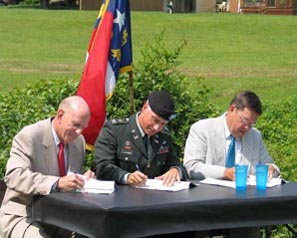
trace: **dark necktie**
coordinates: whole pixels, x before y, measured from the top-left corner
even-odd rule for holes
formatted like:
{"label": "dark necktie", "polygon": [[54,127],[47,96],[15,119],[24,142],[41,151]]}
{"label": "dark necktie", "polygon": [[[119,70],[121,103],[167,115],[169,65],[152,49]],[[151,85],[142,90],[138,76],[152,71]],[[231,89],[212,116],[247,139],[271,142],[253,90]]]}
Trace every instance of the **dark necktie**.
{"label": "dark necktie", "polygon": [[145,135],[144,138],[144,143],[146,148],[148,159],[151,159],[152,153],[152,149],[153,151],[152,147],[150,139],[152,138],[147,135]]}
{"label": "dark necktie", "polygon": [[230,142],[227,155],[226,158],[226,162],[225,166],[228,168],[234,167],[235,161],[235,139],[231,134],[230,137]]}
{"label": "dark necktie", "polygon": [[148,138],[149,137],[145,134],[143,138],[144,144],[147,152],[147,150]]}
{"label": "dark necktie", "polygon": [[64,143],[60,142],[59,146],[58,159],[59,168],[60,176],[61,177],[65,176],[65,167],[64,152]]}

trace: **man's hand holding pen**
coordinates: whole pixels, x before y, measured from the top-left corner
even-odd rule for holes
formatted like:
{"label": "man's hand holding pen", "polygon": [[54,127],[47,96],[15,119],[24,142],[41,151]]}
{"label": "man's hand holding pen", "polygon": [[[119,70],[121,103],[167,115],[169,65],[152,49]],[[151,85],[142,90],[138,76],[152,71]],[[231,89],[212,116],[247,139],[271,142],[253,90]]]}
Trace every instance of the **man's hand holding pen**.
{"label": "man's hand holding pen", "polygon": [[60,177],[57,184],[57,188],[60,190],[65,191],[72,191],[74,190],[83,188],[84,184],[84,178],[78,174],[72,173],[72,174],[62,177]]}
{"label": "man's hand holding pen", "polygon": [[145,185],[145,184],[147,180],[147,176],[143,173],[140,171],[138,170],[128,175],[127,181],[128,185],[134,186],[137,185]]}
{"label": "man's hand holding pen", "polygon": [[70,191],[83,188],[85,183],[85,179],[95,178],[95,174],[93,171],[89,170],[85,172],[84,175],[79,174],[75,172],[74,173],[72,172],[68,173],[67,176],[61,177],[60,178],[58,181],[57,186],[58,189],[64,191]]}

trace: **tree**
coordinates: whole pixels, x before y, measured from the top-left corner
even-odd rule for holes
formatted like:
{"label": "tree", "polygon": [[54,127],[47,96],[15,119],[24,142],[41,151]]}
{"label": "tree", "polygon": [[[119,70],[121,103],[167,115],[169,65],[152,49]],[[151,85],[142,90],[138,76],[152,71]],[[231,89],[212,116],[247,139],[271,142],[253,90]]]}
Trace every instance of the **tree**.
{"label": "tree", "polygon": [[49,5],[49,0],[40,0],[40,5],[42,9],[48,9]]}

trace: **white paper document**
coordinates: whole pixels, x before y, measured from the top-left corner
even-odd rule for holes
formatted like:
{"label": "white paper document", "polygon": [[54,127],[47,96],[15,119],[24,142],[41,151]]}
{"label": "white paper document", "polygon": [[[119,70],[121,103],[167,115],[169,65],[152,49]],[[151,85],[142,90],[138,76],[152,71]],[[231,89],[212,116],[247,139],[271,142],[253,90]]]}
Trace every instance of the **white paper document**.
{"label": "white paper document", "polygon": [[211,178],[207,178],[205,179],[200,181],[200,183],[209,184],[223,186],[235,188],[235,181],[224,180],[220,179]]}
{"label": "white paper document", "polygon": [[[200,183],[216,185],[230,187],[235,188],[235,181],[223,180],[221,179],[207,178],[201,181],[200,182]],[[267,187],[271,187],[282,184],[282,179],[280,178],[272,178],[271,180],[267,182]],[[252,186],[256,186],[256,182],[255,175],[249,175],[248,179],[247,180],[247,185]]]}
{"label": "white paper document", "polygon": [[198,184],[193,184],[192,182],[186,181],[174,182],[176,183],[172,186],[164,186],[163,184],[163,180],[153,179],[147,179],[146,184],[141,186],[135,186],[136,188],[147,189],[157,190],[168,191],[179,191],[184,189],[188,189],[192,187],[194,187]]}
{"label": "white paper document", "polygon": [[92,193],[105,194],[110,194],[114,191],[116,186],[115,181],[107,180],[98,180],[93,178],[87,179],[84,175],[72,172],[68,172],[67,176],[68,175],[75,175],[80,176],[83,180],[84,178],[84,188],[82,189],[77,189],[76,192]]}
{"label": "white paper document", "polygon": [[79,192],[94,193],[107,194],[111,194],[115,189],[115,181],[109,181],[99,180],[91,178],[91,179],[86,180],[85,178],[85,183],[84,188]]}

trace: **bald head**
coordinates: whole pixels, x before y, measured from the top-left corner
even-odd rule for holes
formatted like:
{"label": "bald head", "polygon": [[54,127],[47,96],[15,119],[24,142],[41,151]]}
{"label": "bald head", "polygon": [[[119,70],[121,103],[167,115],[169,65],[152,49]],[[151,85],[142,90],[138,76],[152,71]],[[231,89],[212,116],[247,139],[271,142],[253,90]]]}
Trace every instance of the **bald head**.
{"label": "bald head", "polygon": [[90,110],[88,105],[84,99],[82,97],[78,96],[71,96],[67,98],[65,98],[59,105],[59,109],[57,110],[61,109],[65,111],[73,111],[81,114],[90,115]]}
{"label": "bald head", "polygon": [[61,101],[57,113],[53,121],[54,128],[60,140],[65,143],[71,143],[82,133],[83,129],[87,127],[90,117],[90,110],[88,105],[82,97],[78,96],[71,96]]}

